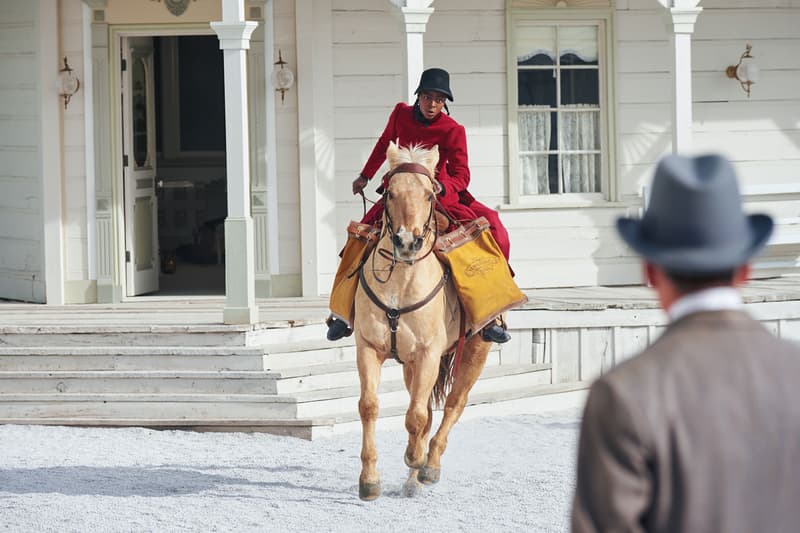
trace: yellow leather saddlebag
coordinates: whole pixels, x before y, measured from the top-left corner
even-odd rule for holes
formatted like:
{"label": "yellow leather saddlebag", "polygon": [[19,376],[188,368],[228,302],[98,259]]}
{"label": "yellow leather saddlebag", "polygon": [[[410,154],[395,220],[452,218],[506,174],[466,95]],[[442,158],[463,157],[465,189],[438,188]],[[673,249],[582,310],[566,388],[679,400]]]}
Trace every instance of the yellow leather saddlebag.
{"label": "yellow leather saddlebag", "polygon": [[362,259],[377,241],[379,237],[379,230],[372,226],[352,221],[348,226],[348,239],[341,253],[341,260],[336,274],[331,292],[329,304],[332,314],[345,321],[352,327],[355,294],[359,278],[357,274]]}
{"label": "yellow leather saddlebag", "polygon": [[479,217],[438,238],[435,251],[440,260],[449,266],[455,286],[470,323],[472,331],[477,331],[504,312],[522,305],[527,301],[527,297],[518,287],[514,281],[504,256],[489,230],[489,224],[485,217]]}

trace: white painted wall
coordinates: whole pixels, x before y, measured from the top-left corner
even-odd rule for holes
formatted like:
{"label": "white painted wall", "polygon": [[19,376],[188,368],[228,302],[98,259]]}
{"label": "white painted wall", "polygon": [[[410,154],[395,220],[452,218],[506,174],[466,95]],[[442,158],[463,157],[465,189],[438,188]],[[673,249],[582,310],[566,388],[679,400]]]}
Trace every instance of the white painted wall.
{"label": "white painted wall", "polygon": [[43,195],[41,125],[41,100],[39,20],[38,2],[1,2],[0,8],[0,72],[5,73],[0,80],[0,297],[41,302],[45,297],[43,243]]}
{"label": "white painted wall", "polygon": [[284,103],[279,98],[275,105],[277,136],[277,174],[278,220],[279,225],[278,242],[279,274],[300,274],[300,221],[297,106],[297,84],[301,82],[297,77],[297,68],[294,0],[274,0],[274,17],[275,49],[280,49],[284,60],[296,75],[295,86],[285,93]]}
{"label": "white painted wall", "polygon": [[59,43],[61,57],[67,56],[69,63],[84,85],[70,101],[69,106],[63,113],[63,174],[64,178],[63,201],[65,244],[65,281],[87,280],[89,275],[87,220],[85,114],[84,45],[82,0],[61,0],[59,4]]}
{"label": "white painted wall", "polygon": [[[343,246],[346,239],[346,228],[348,221],[362,218],[363,210],[360,196],[352,196],[351,184],[363,167],[395,104],[405,99],[405,88],[403,84],[404,52],[404,26],[400,11],[387,1],[357,0],[333,0],[333,51],[335,148],[336,152],[336,195],[337,211],[336,222],[337,250]],[[377,182],[366,189],[371,199],[378,199],[374,192]]]}
{"label": "white painted wall", "polygon": [[[735,162],[743,187],[800,184],[800,32],[800,2],[793,0],[703,0],[692,41],[694,152],[720,151]],[[663,9],[649,0],[627,0],[628,8],[616,10],[617,34],[619,178],[622,198],[631,201],[650,180],[655,162],[671,150],[669,47]],[[753,85],[749,100],[737,82],[726,77],[724,68],[737,62],[747,43],[751,43],[756,62],[761,70],[761,80]],[[747,198],[749,210],[767,212],[782,220],[800,214],[798,194]],[[800,246],[769,246],[764,255],[785,265],[794,265],[800,252]]]}
{"label": "white painted wall", "polygon": [[[507,206],[508,184],[505,0],[435,0],[424,41],[425,65],[449,69],[455,100],[450,106],[453,117],[467,128],[473,179],[470,189],[484,203],[499,208],[512,237],[512,264],[522,287],[636,283],[640,278],[638,259],[617,239],[613,227],[616,216],[639,211],[641,188],[649,182],[657,158],[671,151],[669,34],[665,9],[655,0],[617,0],[613,32],[615,69],[617,167],[612,169],[618,192],[617,202],[600,207],[568,208],[511,208]],[[735,161],[745,187],[800,183],[800,8],[800,0],[704,0],[692,42],[694,143],[696,151],[722,151]],[[8,2],[0,3],[0,68],[15,73],[0,84],[0,297],[43,299],[42,202],[39,70],[37,60],[36,3]],[[350,183],[363,165],[395,102],[405,99],[403,18],[392,2],[376,0],[330,0],[333,106],[336,249],[344,244],[346,223],[362,216],[360,199],[350,194]],[[277,135],[278,275],[301,274],[298,87],[304,80],[299,75],[295,86],[275,106]],[[65,283],[89,280],[86,211],[83,98],[75,98],[63,118],[63,184]],[[83,51],[79,0],[60,1],[60,54],[69,54],[71,64],[81,75]],[[294,72],[298,73],[294,0],[273,0],[275,44]],[[749,99],[724,73],[726,65],[735,63],[749,41],[762,74]],[[800,194],[749,198],[748,209],[767,211],[780,218],[796,217],[800,210]],[[768,253],[796,260],[800,247],[772,247]]]}

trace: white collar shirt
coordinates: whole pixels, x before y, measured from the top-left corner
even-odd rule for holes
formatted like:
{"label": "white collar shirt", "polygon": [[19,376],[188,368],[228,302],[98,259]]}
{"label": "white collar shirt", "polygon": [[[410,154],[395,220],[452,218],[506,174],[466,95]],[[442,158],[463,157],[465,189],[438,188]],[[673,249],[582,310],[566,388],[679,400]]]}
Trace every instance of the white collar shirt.
{"label": "white collar shirt", "polygon": [[744,306],[741,297],[738,291],[731,287],[714,287],[685,295],[673,303],[668,310],[668,314],[672,323],[690,314],[703,311],[714,311],[740,309]]}

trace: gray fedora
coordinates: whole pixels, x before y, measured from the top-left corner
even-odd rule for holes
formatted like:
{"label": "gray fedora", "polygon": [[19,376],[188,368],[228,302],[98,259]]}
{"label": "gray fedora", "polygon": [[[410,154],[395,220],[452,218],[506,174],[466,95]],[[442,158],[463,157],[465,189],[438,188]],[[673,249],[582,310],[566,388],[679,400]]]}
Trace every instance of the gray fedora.
{"label": "gray fedora", "polygon": [[642,218],[623,217],[617,220],[617,230],[623,240],[634,250],[651,262],[670,272],[690,276],[701,276],[729,271],[744,263],[766,243],[773,229],[773,219],[765,214],[744,215],[737,180],[732,164],[720,155],[705,155],[694,157],[671,155],[663,158],[657,166],[653,180],[649,203]]}

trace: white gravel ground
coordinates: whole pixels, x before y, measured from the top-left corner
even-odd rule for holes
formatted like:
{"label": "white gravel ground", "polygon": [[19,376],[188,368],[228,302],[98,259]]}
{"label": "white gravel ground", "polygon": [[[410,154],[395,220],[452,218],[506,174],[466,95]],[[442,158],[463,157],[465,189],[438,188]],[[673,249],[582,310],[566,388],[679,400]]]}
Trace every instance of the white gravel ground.
{"label": "white gravel ground", "polygon": [[567,532],[573,485],[580,412],[573,410],[540,415],[523,415],[465,420],[455,426],[443,459],[442,480],[413,498],[402,497],[401,487],[408,473],[402,459],[407,437],[404,431],[379,431],[377,439],[384,494],[374,502],[359,501],[357,483],[360,467],[360,431],[311,441],[261,434],[225,433],[22,426],[0,426],[0,530],[13,532],[272,531],[353,532],[458,531],[490,532],[499,531]]}

